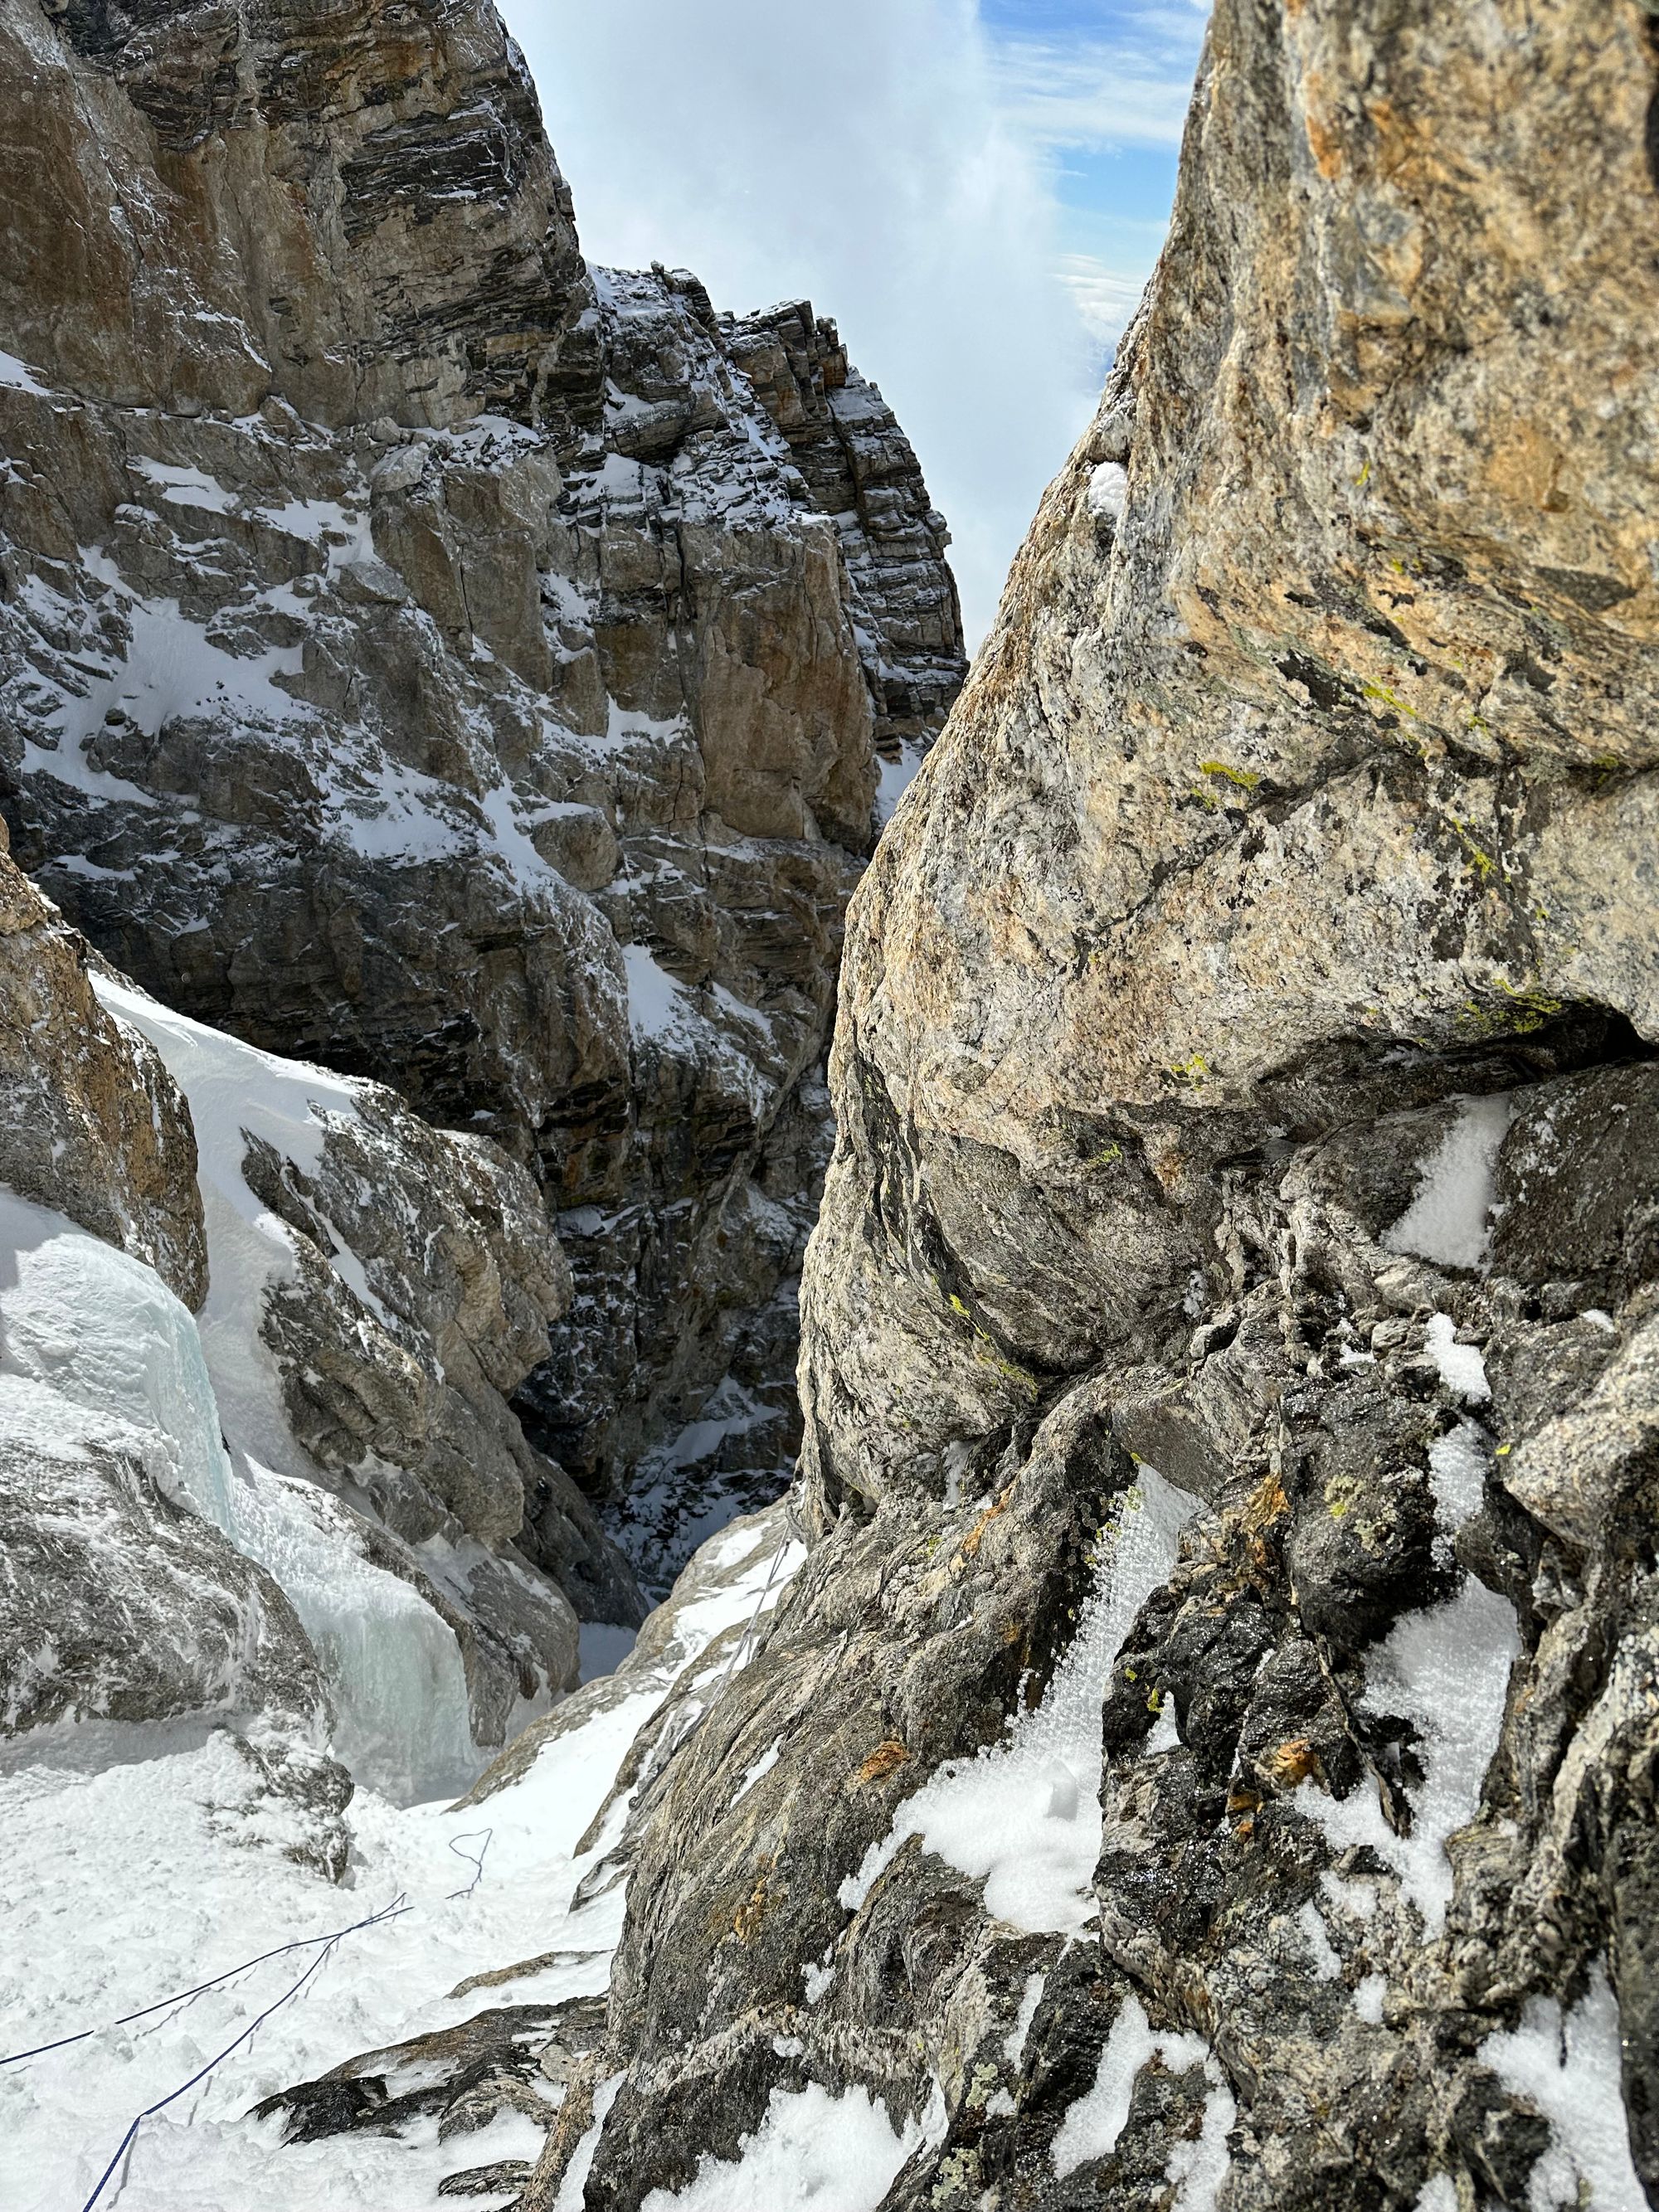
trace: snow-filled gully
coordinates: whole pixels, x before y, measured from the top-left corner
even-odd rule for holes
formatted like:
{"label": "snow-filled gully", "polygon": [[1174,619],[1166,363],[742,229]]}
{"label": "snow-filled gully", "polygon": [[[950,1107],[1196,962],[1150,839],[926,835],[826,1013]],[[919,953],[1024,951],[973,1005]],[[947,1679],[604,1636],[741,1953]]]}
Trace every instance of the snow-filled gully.
{"label": "snow-filled gully", "polygon": [[[360,1789],[351,1810],[350,1905],[243,1818],[234,1753],[207,1727],[134,1730],[85,1723],[0,1761],[0,1808],[18,1877],[0,1988],[12,2048],[80,2039],[0,2071],[0,2139],[9,2149],[9,2212],[53,2212],[86,2203],[128,2122],[228,2050],[186,2095],[144,2122],[120,2178],[125,2212],[220,2212],[230,2202],[287,2212],[437,2212],[436,2184],[457,2161],[431,2126],[284,2146],[281,2120],[247,2122],[253,2103],[333,2059],[470,2017],[477,2002],[452,1994],[470,1972],[535,1951],[560,1963],[510,1984],[509,2002],[552,2002],[603,1991],[623,1913],[623,1885],[577,1906],[580,1880],[615,1845],[625,1806],[582,1858],[574,1850],[670,1678],[653,1675],[547,1746],[521,1778],[490,1800],[489,1853],[477,1881],[458,1887],[454,1850],[479,1820],[420,1797],[420,1774],[476,1769],[458,1654],[447,1629],[408,1586],[369,1567],[305,1506],[309,1485],[287,1466],[277,1380],[249,1319],[287,1262],[286,1230],[261,1207],[240,1173],[246,1128],[303,1161],[322,1145],[327,1116],[356,1111],[349,1083],[237,1046],[116,983],[100,982],[106,1006],[151,1036],[189,1097],[198,1131],[215,1284],[199,1327],[149,1271],[56,1217],[1,1194],[0,1234],[16,1253],[0,1386],[22,1406],[39,1375],[72,1373],[81,1403],[142,1421],[170,1441],[175,1493],[276,1574],[329,1664]],[[1043,1700],[977,1758],[946,1763],[908,1800],[839,1896],[855,1912],[910,1836],[982,1887],[988,1911],[1022,1932],[1071,1937],[1088,1926],[1102,1837],[1100,1709],[1113,1665],[1144,1601],[1170,1577],[1200,1501],[1146,1467],[1103,1536],[1095,1589]],[[1300,1800],[1336,1848],[1364,1842],[1394,1869],[1431,1937],[1442,1929],[1452,1881],[1445,1842],[1475,1814],[1519,1641],[1511,1607],[1468,1575],[1448,1601],[1403,1617],[1369,1658],[1366,1703],[1416,1723],[1425,1768],[1409,1838],[1395,1835],[1370,1790],[1338,1802],[1305,1784]],[[652,2196],[647,2212],[763,2212],[831,2187],[837,2212],[871,2212],[942,2112],[896,2129],[878,2098],[812,2086],[775,2095],[734,2162],[706,2158],[686,2190]],[[1153,2029],[1133,1997],[1114,2019],[1093,2084],[1066,2113],[1052,2147],[1057,2179],[1110,2151],[1126,2125],[1135,2076],[1151,2059],[1206,2071],[1203,2125],[1169,2172],[1184,2212],[1211,2207],[1226,2172],[1231,2093],[1196,2038]],[[1612,2139],[1572,2087],[1604,2041],[1610,2000],[1599,1984],[1568,2021],[1531,2017],[1482,2055],[1549,2111],[1569,2164],[1598,2172]],[[1432,1449],[1430,1468],[1443,1542],[1479,1509],[1490,1443],[1474,1415],[1489,1395],[1480,1356],[1437,1316],[1428,1347],[1467,1417]],[[1483,1237],[1497,1108],[1453,1130],[1399,1236],[1474,1250]],[[772,1598],[776,1562],[763,1549],[681,1634],[684,1662]],[[467,2164],[537,2155],[541,2124],[509,2112],[467,2142]],[[574,2212],[615,2085],[608,2083],[558,2201]],[[258,1962],[179,2007],[140,2010],[235,1963],[228,1950]],[[805,1972],[805,2000],[819,2002],[834,1984],[833,1953]],[[1042,1990],[1033,1975],[1012,2044],[1023,2042]],[[732,1786],[739,1796],[782,1754],[776,1745]]]}
{"label": "snow-filled gully", "polygon": [[[85,1723],[0,1758],[0,1808],[12,1873],[0,2001],[9,2051],[93,2033],[0,2072],[6,2212],[79,2212],[135,2116],[174,2091],[293,1986],[308,1963],[285,1948],[368,1920],[336,1947],[302,1990],[185,2098],[144,2121],[120,2179],[121,2212],[441,2212],[437,2183],[457,2166],[537,2156],[545,2128],[510,2112],[459,2144],[438,2144],[435,2119],[393,2136],[358,2135],[285,2145],[282,2115],[255,2124],[245,2117],[258,2100],[341,2059],[468,2020],[491,1999],[453,1993],[467,1976],[533,1954],[557,1963],[508,1982],[496,2002],[546,2003],[604,1992],[623,1917],[623,1885],[575,1905],[580,1881],[617,1845],[628,1804],[619,1800],[592,1850],[574,1855],[634,1739],[685,1665],[783,1589],[773,1543],[746,1530],[727,1586],[681,1609],[674,1665],[641,1677],[636,1692],[594,1699],[584,1723],[551,1739],[524,1774],[474,1811],[451,1810],[443,1802],[402,1807],[361,1786],[347,1815],[353,1851],[344,1893],[280,1853],[281,1833],[261,1833],[236,1810],[246,1774],[225,1734],[198,1724],[139,1730]],[[278,1954],[179,2007],[111,2024],[264,1952]],[[488,1825],[490,1843],[476,1886],[453,1848]],[[562,2091],[545,2084],[550,2123]]]}

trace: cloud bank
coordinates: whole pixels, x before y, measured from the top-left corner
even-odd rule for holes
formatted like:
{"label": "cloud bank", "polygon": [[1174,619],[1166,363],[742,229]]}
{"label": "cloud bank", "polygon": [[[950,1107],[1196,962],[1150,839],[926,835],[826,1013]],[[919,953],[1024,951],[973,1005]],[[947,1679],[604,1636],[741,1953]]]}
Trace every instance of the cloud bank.
{"label": "cloud bank", "polygon": [[1097,360],[1062,271],[1053,179],[1041,143],[1009,118],[1004,77],[971,0],[838,0],[833,8],[782,7],[768,0],[505,0],[504,11],[532,67],[590,258],[615,264],[681,264],[702,275],[718,304],[741,311],[802,295],[838,321],[855,362],[883,389],[917,447],[934,499],[949,517],[970,640],[988,628],[1010,558],[1091,406]]}

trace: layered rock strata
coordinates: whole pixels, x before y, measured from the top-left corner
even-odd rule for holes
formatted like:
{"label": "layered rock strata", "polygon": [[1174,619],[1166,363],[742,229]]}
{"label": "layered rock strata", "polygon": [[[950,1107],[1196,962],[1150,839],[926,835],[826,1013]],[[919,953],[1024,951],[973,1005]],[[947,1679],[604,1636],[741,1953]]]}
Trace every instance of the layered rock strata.
{"label": "layered rock strata", "polygon": [[[893,417],[806,308],[732,325],[684,272],[589,272],[522,61],[487,4],[420,8],[395,23],[370,9],[39,8],[9,0],[0,15],[0,168],[16,237],[0,283],[3,802],[18,855],[100,949],[161,1000],[272,1051],[392,1082],[428,1121],[491,1137],[536,1176],[574,1269],[574,1302],[522,1403],[538,1444],[594,1492],[645,1486],[777,1480],[793,1444],[794,1286],[825,1143],[822,1073],[845,904],[871,844],[878,781],[891,790],[942,719],[964,666],[943,529]],[[561,1537],[532,1502],[529,1546],[556,1571]]]}
{"label": "layered rock strata", "polygon": [[855,901],[836,1051],[836,1150],[804,1293],[807,1560],[759,1652],[641,1793],[607,2038],[573,2087],[521,2205],[544,2212],[574,2169],[588,2207],[633,2212],[657,2189],[709,2203],[828,2101],[869,2152],[872,2205],[1367,2208],[1658,2203],[1654,1482],[1655,725],[1655,65],[1649,15],[1632,0],[1447,10],[1388,0],[1219,0],[1194,100],[1170,240],[1092,428],[1043,502],[991,641]]}

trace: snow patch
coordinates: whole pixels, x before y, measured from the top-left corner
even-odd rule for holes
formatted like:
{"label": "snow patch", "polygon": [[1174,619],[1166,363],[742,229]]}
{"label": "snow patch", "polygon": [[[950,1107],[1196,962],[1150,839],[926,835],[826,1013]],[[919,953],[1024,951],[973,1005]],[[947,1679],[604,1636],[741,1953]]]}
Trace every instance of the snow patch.
{"label": "snow patch", "polygon": [[0,349],[0,387],[21,390],[33,396],[50,397],[48,388],[40,382],[31,369],[19,357]]}
{"label": "snow patch", "polygon": [[898,757],[895,761],[878,755],[878,778],[875,805],[878,826],[884,829],[893,816],[901,798],[912,783],[926,756],[927,748],[913,739],[902,740]]}
{"label": "snow patch", "polygon": [[1431,1484],[1440,1522],[1449,1534],[1454,1534],[1480,1510],[1484,1498],[1486,1468],[1486,1439],[1477,1424],[1465,1420],[1452,1432],[1436,1440],[1429,1450]]}
{"label": "snow patch", "polygon": [[1314,1960],[1316,1978],[1322,1981],[1335,1981],[1341,1976],[1341,1960],[1330,1942],[1325,1923],[1316,1905],[1310,1899],[1301,1908],[1297,1917],[1297,1924]]}
{"label": "snow patch", "polygon": [[1449,1316],[1437,1312],[1429,1321],[1425,1344],[1447,1389],[1468,1405],[1489,1403],[1491,1392],[1481,1352],[1478,1347],[1457,1343],[1455,1325]]}
{"label": "snow patch", "polygon": [[160,489],[164,501],[197,510],[222,514],[231,512],[236,504],[235,496],[214,477],[198,469],[169,465],[141,457],[128,465]]}
{"label": "snow patch", "polygon": [[592,2121],[576,2147],[554,2201],[554,2212],[580,2212],[586,2200],[586,2185],[610,2111],[626,2077],[621,2071],[601,2082],[594,2093]]}
{"label": "snow patch", "polygon": [[1134,2085],[1143,2068],[1156,2057],[1175,2075],[1203,2064],[1209,2087],[1200,2137],[1176,2145],[1168,2166],[1168,2178],[1178,2184],[1174,2205],[1185,2212],[1211,2212],[1228,2165],[1226,2137],[1237,2115],[1234,2100],[1204,2041],[1193,2034],[1153,2030],[1138,1998],[1131,1993],[1123,2001],[1101,2054],[1094,2084],[1066,2113],[1050,2148],[1054,2172],[1062,2181],[1082,2165],[1110,2154],[1128,2121]]}
{"label": "snow patch", "polygon": [[740,2139],[740,2157],[734,2162],[702,2157],[694,2181],[681,2193],[655,2189],[644,2201],[641,2212],[795,2212],[795,2208],[820,2208],[820,2212],[875,2212],[902,2166],[924,2139],[921,2124],[911,2120],[902,2133],[895,2130],[884,2107],[858,2084],[836,2095],[817,2083],[796,2091],[774,2088],[759,2129]]}
{"label": "snow patch", "polygon": [[1510,1672],[1521,1646],[1512,1606],[1471,1576],[1447,1603],[1401,1617],[1384,1642],[1368,1655],[1364,1709],[1409,1718],[1419,1731],[1417,1749],[1425,1779],[1412,1790],[1412,1833],[1401,1838],[1389,1826],[1374,1790],[1364,1784],[1339,1802],[1307,1780],[1296,1793],[1303,1809],[1318,1822],[1335,1850],[1367,1844],[1397,1873],[1405,1893],[1417,1904],[1431,1936],[1441,1934],[1454,1879],[1444,1847],[1449,1838],[1476,1817],[1485,1773],[1498,1747]]}
{"label": "snow patch", "polygon": [[631,944],[621,949],[627,974],[630,1024],[635,1036],[663,1036],[684,1027],[694,1012],[686,988],[660,966],[647,947]]}
{"label": "snow patch", "polygon": [[1484,1266],[1489,1253],[1489,1218],[1496,1194],[1495,1174],[1497,1155],[1510,1126],[1513,1103],[1507,1094],[1464,1100],[1455,1122],[1422,1165],[1419,1184],[1410,1207],[1380,1240],[1387,1249],[1429,1260],[1438,1265],[1472,1269]]}
{"label": "snow patch", "polygon": [[1518,2028],[1488,2037],[1476,2054],[1510,2090],[1530,2100],[1550,2122],[1553,2140],[1531,2173],[1529,2212],[1581,2204],[1580,2183],[1587,2191],[1589,2212],[1640,2212],[1646,2199],[1632,2164],[1621,2082],[1621,2047],[1618,2007],[1604,1968],[1598,1960],[1583,1999],[1564,2018],[1553,1999],[1529,1999]]}
{"label": "snow patch", "polygon": [[1118,1519],[1103,1532],[1097,1583],[1073,1640],[1036,1711],[1018,1715],[1004,1743],[982,1750],[975,1759],[947,1761],[897,1812],[888,1838],[870,1848],[858,1872],[842,1883],[839,1900],[848,1911],[857,1910],[911,1834],[959,1872],[983,1880],[986,1910],[1027,1933],[1059,1933],[1080,1929],[1093,1915],[1092,1877],[1100,1854],[1101,1708],[1113,1663],[1145,1600],[1167,1580],[1177,1563],[1180,1532],[1201,1504],[1143,1464],[1137,1490],[1126,1495]]}
{"label": "snow patch", "polygon": [[781,1758],[781,1738],[775,1738],[759,1759],[749,1767],[730,1801],[730,1806],[734,1807],[754,1785],[777,1765]]}
{"label": "snow patch", "polygon": [[1116,522],[1121,519],[1127,502],[1128,482],[1127,470],[1121,463],[1105,461],[1096,466],[1091,474],[1086,497],[1089,512],[1096,520]]}
{"label": "snow patch", "polygon": [[1033,1972],[1027,1978],[1014,2025],[1003,2045],[1004,2056],[1011,2066],[1018,2066],[1046,1983],[1046,1977],[1042,1972]]}

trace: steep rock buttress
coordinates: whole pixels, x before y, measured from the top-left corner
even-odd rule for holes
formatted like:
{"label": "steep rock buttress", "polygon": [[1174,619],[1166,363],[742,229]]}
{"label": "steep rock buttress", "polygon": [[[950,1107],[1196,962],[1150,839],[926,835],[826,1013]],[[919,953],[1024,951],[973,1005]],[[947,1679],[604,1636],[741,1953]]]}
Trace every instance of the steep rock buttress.
{"label": "steep rock buttress", "polygon": [[1659,2203],[1654,1342],[1656,623],[1654,43],[1636,0],[1442,9],[1386,0],[1219,0],[1194,101],[1170,241],[1091,429],[1043,503],[986,652],[855,900],[835,1054],[837,1146],[804,1291],[806,1562],[756,1659],[641,1790],[609,2032],[522,2202],[544,2212],[576,2162],[590,2207],[732,2201],[822,2111],[867,2148],[869,2206],[1348,2208]]}

